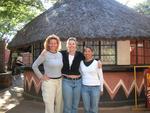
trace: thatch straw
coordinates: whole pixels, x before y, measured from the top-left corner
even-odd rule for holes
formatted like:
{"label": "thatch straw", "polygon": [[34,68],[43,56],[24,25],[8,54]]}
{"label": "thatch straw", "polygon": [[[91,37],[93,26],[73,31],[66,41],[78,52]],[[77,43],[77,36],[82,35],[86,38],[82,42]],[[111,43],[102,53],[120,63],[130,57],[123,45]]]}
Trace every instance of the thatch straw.
{"label": "thatch straw", "polygon": [[62,40],[72,36],[79,38],[82,40],[87,39],[101,40],[106,39],[115,40],[138,39],[150,39],[150,18],[149,18],[134,11],[134,10],[127,7],[113,0],[61,0],[58,2],[52,7],[37,17],[29,23],[22,29],[18,32],[12,41],[9,45],[9,47],[15,47],[23,45],[30,44],[36,41],[40,41],[45,39],[48,35],[53,34],[59,35]]}

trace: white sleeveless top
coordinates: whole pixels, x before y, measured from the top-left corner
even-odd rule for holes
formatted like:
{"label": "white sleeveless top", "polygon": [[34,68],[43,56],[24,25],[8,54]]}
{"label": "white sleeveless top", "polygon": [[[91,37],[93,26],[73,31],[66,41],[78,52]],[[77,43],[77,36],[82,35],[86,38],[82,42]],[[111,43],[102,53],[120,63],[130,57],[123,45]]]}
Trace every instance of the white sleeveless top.
{"label": "white sleeveless top", "polygon": [[83,61],[81,61],[80,66],[80,70],[82,77],[82,81],[83,85],[91,86],[95,86],[100,85],[101,89],[102,92],[103,90],[103,75],[102,68],[98,68],[98,62],[99,61],[95,60],[88,66],[86,66]]}

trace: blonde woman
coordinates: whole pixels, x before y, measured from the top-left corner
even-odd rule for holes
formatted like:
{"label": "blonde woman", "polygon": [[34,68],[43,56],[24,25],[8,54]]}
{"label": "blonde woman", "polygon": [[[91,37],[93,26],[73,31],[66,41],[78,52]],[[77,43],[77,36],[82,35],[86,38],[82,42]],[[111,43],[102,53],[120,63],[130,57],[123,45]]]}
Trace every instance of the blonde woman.
{"label": "blonde woman", "polygon": [[[61,70],[63,65],[62,58],[62,54],[59,52],[58,51],[60,47],[61,43],[59,37],[55,35],[51,35],[47,37],[44,43],[44,49],[37,59],[36,58],[35,62],[34,62],[32,67],[34,71],[37,76],[42,82],[42,87],[41,85],[43,100],[45,104],[45,113],[62,113],[62,83]],[[44,68],[44,74],[42,74],[38,67],[39,67],[40,64],[43,64]]]}
{"label": "blonde woman", "polygon": [[78,51],[77,50],[77,43],[76,38],[72,37],[70,37],[67,41],[67,46],[66,44],[67,50],[63,51],[62,50],[63,60],[63,66],[62,70],[63,80],[62,84],[63,90],[64,109],[64,113],[77,113],[79,103],[80,99],[81,83],[81,76],[79,71],[80,61],[84,59],[84,57],[82,53]]}

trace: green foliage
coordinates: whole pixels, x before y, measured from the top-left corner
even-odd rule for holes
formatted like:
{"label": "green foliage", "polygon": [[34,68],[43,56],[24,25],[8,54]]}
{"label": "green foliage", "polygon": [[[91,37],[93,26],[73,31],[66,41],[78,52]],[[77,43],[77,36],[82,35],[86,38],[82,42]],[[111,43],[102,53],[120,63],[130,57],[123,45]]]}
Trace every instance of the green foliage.
{"label": "green foliage", "polygon": [[135,7],[135,10],[139,12],[140,13],[147,15],[150,15],[150,0],[146,0],[145,2],[141,3]]}
{"label": "green foliage", "polygon": [[8,36],[12,34],[20,28],[17,28],[23,25],[28,22],[35,17],[45,10],[40,0],[0,0],[0,39],[1,41],[3,37],[4,39],[4,36],[8,35]]}

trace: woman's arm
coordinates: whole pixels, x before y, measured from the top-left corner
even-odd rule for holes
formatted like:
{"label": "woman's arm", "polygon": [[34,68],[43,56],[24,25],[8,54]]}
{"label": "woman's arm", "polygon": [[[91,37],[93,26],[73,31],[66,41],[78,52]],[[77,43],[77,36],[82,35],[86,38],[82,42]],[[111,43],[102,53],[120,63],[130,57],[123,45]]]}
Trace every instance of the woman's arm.
{"label": "woman's arm", "polygon": [[43,51],[35,61],[32,66],[32,68],[35,73],[40,80],[43,76],[43,75],[40,71],[38,67],[39,67],[39,65],[43,63],[45,59],[46,50],[45,52],[44,50],[44,53]]}
{"label": "woman's arm", "polygon": [[98,62],[98,70],[97,68],[99,79],[100,77],[100,82],[101,92],[103,92],[103,87],[104,81],[102,68],[102,64],[100,60]]}

